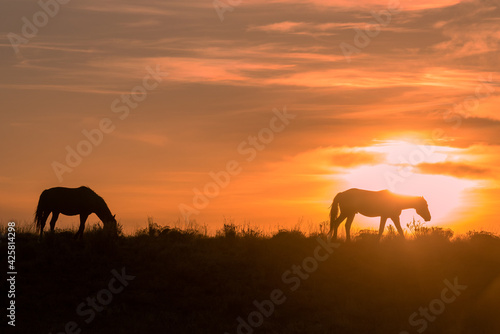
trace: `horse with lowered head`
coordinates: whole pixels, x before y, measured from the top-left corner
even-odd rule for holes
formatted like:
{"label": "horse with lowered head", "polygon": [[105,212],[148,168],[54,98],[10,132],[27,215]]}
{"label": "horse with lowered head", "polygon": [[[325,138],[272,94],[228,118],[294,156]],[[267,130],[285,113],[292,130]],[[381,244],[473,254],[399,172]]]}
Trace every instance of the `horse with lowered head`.
{"label": "horse with lowered head", "polygon": [[56,221],[61,213],[69,216],[80,215],[80,227],[74,238],[82,238],[86,220],[90,214],[95,213],[102,222],[105,230],[108,230],[117,235],[117,222],[114,215],[112,215],[110,210],[102,197],[101,197],[88,187],[83,186],[78,188],[73,188],[57,187],[44,190],[40,196],[37,208],[35,214],[35,221],[37,229],[39,229],[41,238],[43,234],[43,230],[49,215],[52,213],[50,224],[51,231],[54,231]]}
{"label": "horse with lowered head", "polygon": [[[387,190],[377,191],[370,191],[353,188],[337,194],[333,201],[330,212],[330,229],[328,236],[333,234],[333,238],[337,239],[337,230],[340,224],[346,219],[346,240],[350,240],[350,228],[354,218],[355,214],[359,213],[365,216],[372,217],[380,217],[379,238],[382,236],[387,219],[391,219],[400,235],[404,238],[404,233],[401,227],[399,217],[403,209],[414,208],[418,214],[426,221],[430,221],[431,217],[426,200],[422,197],[418,196],[406,196],[395,194]],[[337,214],[340,208],[340,215]]]}

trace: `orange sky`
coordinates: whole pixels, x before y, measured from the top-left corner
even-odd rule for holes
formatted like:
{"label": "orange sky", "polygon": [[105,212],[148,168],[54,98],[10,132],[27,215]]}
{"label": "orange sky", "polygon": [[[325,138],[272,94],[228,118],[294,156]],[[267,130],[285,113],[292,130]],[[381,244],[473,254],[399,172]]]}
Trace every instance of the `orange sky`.
{"label": "orange sky", "polygon": [[[0,93],[2,104],[0,123],[2,160],[0,166],[0,221],[31,221],[40,191],[55,186],[89,186],[102,196],[129,232],[145,225],[148,215],[163,225],[173,225],[188,210],[190,218],[213,229],[221,227],[224,217],[274,230],[279,226],[293,226],[301,219],[305,229],[327,219],[329,204],[336,193],[354,187],[376,190],[387,189],[426,197],[434,219],[428,224],[451,227],[459,232],[482,229],[498,232],[500,183],[497,178],[500,159],[499,73],[500,11],[495,1],[390,1],[368,0],[359,2],[310,0],[245,1],[222,12],[209,1],[98,1],[72,2],[49,9],[53,15],[44,14],[36,1],[8,0],[0,28]],[[378,228],[378,220],[356,218],[354,226]],[[80,159],[67,160],[68,149],[86,153]],[[401,217],[404,226],[413,217],[413,209]],[[66,218],[58,226],[72,225],[77,218]],[[207,201],[195,194],[209,189]],[[35,34],[26,27],[27,21],[38,30]],[[216,185],[210,172],[222,177]],[[93,134],[94,144],[89,143],[85,133]]]}

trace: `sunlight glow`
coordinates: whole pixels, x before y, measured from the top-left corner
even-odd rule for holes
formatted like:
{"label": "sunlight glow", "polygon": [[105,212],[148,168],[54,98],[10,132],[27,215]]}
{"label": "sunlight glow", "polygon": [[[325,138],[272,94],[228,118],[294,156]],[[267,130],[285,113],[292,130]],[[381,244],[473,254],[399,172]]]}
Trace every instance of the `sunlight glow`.
{"label": "sunlight glow", "polygon": [[[455,160],[460,157],[461,150],[457,148],[416,144],[397,140],[398,141],[385,141],[366,148],[366,151],[371,152],[383,153],[386,157],[386,162],[374,165],[365,165],[355,168],[346,169],[344,179],[347,183],[347,188],[358,188],[370,190],[377,190],[388,189],[396,193],[408,195],[424,196],[428,203],[432,218],[428,225],[441,225],[456,222],[458,218],[454,213],[463,208],[465,204],[463,200],[465,190],[479,186],[478,181],[463,179],[448,175],[426,174],[420,172],[418,167],[420,163],[432,164]],[[414,218],[422,220],[413,210],[404,210],[401,217],[403,227]],[[375,228],[372,221],[368,226]]]}

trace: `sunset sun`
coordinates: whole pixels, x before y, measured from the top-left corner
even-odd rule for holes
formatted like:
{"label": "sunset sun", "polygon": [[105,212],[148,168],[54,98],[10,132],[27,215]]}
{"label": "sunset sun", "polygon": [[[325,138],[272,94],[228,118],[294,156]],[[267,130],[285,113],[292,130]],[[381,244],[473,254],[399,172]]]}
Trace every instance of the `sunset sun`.
{"label": "sunset sun", "polygon": [[[477,181],[463,179],[450,175],[433,173],[431,166],[444,166],[448,163],[460,163],[466,154],[461,149],[444,146],[427,145],[398,140],[380,141],[363,149],[365,151],[380,154],[381,158],[376,164],[365,165],[350,169],[345,174],[346,187],[359,188],[375,190],[387,189],[398,194],[423,196],[428,202],[433,218],[429,225],[440,225],[450,223],[457,219],[469,200],[465,198],[466,190],[471,190],[479,185]],[[420,219],[413,211],[404,211],[401,217],[402,222],[412,221],[413,217]]]}

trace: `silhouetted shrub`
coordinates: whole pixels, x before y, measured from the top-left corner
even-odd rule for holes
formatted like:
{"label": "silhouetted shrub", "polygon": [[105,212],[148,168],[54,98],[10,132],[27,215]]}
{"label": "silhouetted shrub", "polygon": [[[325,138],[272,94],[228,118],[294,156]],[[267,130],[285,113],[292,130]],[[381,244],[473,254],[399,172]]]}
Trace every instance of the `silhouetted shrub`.
{"label": "silhouetted shrub", "polygon": [[277,233],[272,236],[272,238],[276,239],[277,238],[297,238],[301,239],[305,238],[305,236],[302,231],[296,230],[294,230],[280,229]]}
{"label": "silhouetted shrub", "polygon": [[156,237],[169,231],[170,230],[170,226],[161,226],[158,224],[154,222],[153,217],[148,217],[148,225],[147,227],[143,229],[139,229],[135,234],[136,236],[143,235],[147,235],[151,237]]}
{"label": "silhouetted shrub", "polygon": [[499,242],[500,238],[493,233],[485,231],[468,231],[467,234],[468,239],[472,241],[489,241],[494,240]]}
{"label": "silhouetted shrub", "polygon": [[426,229],[421,233],[417,235],[417,239],[420,238],[430,238],[435,239],[448,240],[448,241],[453,237],[454,233],[451,229],[444,229],[440,227],[432,227],[428,228],[424,228]]}
{"label": "silhouetted shrub", "polygon": [[360,230],[358,234],[355,236],[354,240],[357,241],[377,241],[379,240],[378,235],[378,231],[374,230],[366,229],[362,229],[364,230]]}
{"label": "silhouetted shrub", "polygon": [[451,229],[444,229],[441,227],[426,227],[424,223],[418,220],[416,221],[413,217],[413,221],[407,224],[408,228],[415,238],[433,238],[438,239],[449,240],[453,237],[454,233]]}
{"label": "silhouetted shrub", "polygon": [[242,237],[257,238],[263,237],[263,232],[260,230],[254,227],[250,227],[248,224],[246,227],[242,227],[240,232]]}
{"label": "silhouetted shrub", "polygon": [[416,237],[427,234],[429,229],[425,226],[425,223],[424,223],[419,220],[415,220],[415,218],[413,218],[411,222],[406,225],[414,237]]}
{"label": "silhouetted shrub", "polygon": [[218,231],[216,235],[221,236],[227,238],[236,238],[237,234],[237,227],[235,224],[231,223],[232,224],[225,224],[223,225],[223,229]]}

